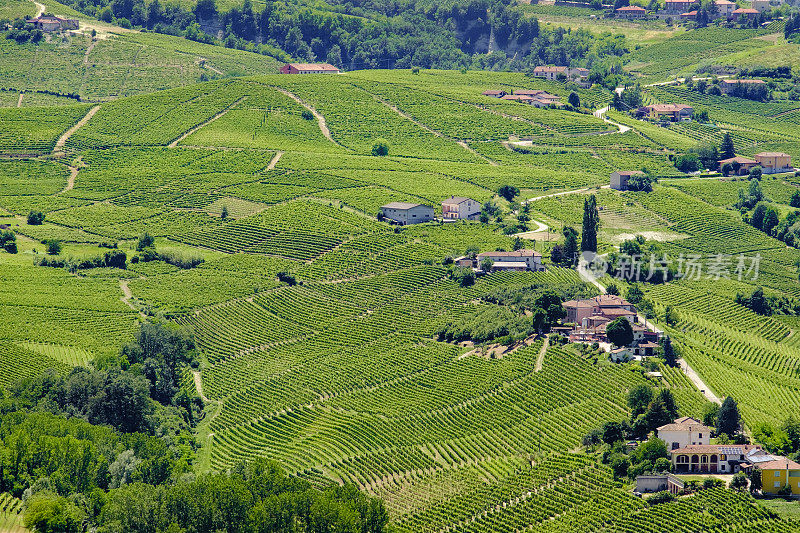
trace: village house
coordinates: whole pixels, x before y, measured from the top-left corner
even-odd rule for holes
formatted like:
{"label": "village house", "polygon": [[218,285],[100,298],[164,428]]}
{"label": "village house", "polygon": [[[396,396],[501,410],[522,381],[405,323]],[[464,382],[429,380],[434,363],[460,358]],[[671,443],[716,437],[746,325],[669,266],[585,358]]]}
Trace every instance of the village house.
{"label": "village house", "polygon": [[454,265],[459,267],[466,268],[474,268],[475,261],[472,257],[462,256],[454,259]]}
{"label": "village house", "polygon": [[502,100],[512,101],[516,101],[530,104],[533,99],[533,97],[527,95],[515,94],[508,94],[501,97]]}
{"label": "village house", "polygon": [[622,191],[627,190],[627,186],[629,178],[633,176],[637,176],[645,174],[641,171],[615,171],[610,174],[610,187],[613,189]]}
{"label": "village house", "polygon": [[688,0],[665,0],[664,12],[668,13],[677,14],[682,13],[688,11],[694,1]]}
{"label": "village house", "polygon": [[726,95],[737,88],[738,86],[746,84],[747,85],[763,85],[766,83],[762,80],[758,79],[725,79],[720,81],[719,86],[721,92]]}
{"label": "village house", "polygon": [[668,449],[674,450],[686,447],[692,445],[709,445],[712,428],[703,425],[701,421],[690,417],[682,417],[669,424],[658,427],[656,431],[656,436],[665,442]]}
{"label": "village house", "polygon": [[733,15],[733,11],[737,8],[737,4],[729,0],[715,0],[714,3],[718,16],[723,18],[730,19]]}
{"label": "village house", "polygon": [[769,12],[772,8],[769,0],[752,0],[752,8],[761,13]]}
{"label": "village house", "polygon": [[539,271],[544,270],[541,253],[530,249],[523,249],[514,251],[502,251],[486,252],[478,254],[476,259],[478,267],[486,258],[493,262],[491,270],[494,271],[511,270],[522,271]]}
{"label": "village house", "polygon": [[676,122],[686,120],[691,120],[693,113],[693,108],[685,104],[651,104],[653,105],[644,106],[637,109],[636,114],[640,117],[645,116],[652,120],[659,121],[664,117],[668,117],[671,121]]}
{"label": "village house", "polygon": [[616,9],[616,15],[619,17],[629,19],[640,19],[646,17],[646,11],[644,8],[637,6],[624,6]]}
{"label": "village house", "polygon": [[[551,66],[536,66],[533,71],[533,76],[553,81],[557,80],[561,77],[574,81],[581,87],[589,87],[588,77],[590,72],[589,69],[579,67]],[[519,94],[520,90],[515,93]]]}
{"label": "village house", "polygon": [[325,63],[290,63],[283,66],[280,70],[280,74],[339,74],[340,70],[335,66]]}
{"label": "village house", "polygon": [[771,456],[771,460],[758,460],[753,464],[761,471],[762,489],[762,493],[775,494],[779,492],[782,488],[788,486],[791,490],[791,494],[795,496],[800,496],[800,464],[785,457],[779,456]]}
{"label": "village house", "polygon": [[481,211],[481,204],[473,199],[462,197],[452,196],[442,202],[442,212],[444,220],[468,219],[472,220],[477,219]]}
{"label": "village house", "polygon": [[535,96],[534,96],[530,103],[534,106],[538,108],[549,107],[554,106],[558,107],[563,106],[560,97],[547,93],[541,93]]}
{"label": "village house", "polygon": [[693,10],[693,11],[682,13],[680,15],[681,20],[686,21],[695,21],[697,17],[697,10]]}
{"label": "village house", "polygon": [[768,174],[783,172],[789,172],[793,170],[791,163],[791,157],[789,154],[778,152],[763,152],[755,155],[755,159],[762,168],[763,173]]}
{"label": "village house", "polygon": [[752,466],[749,457],[764,453],[760,446],[727,444],[723,445],[713,444],[691,444],[670,450],[675,473],[734,473]]}
{"label": "village house", "polygon": [[731,18],[740,21],[751,21],[757,17],[759,13],[757,10],[750,8],[739,8],[732,11]]}
{"label": "village house", "polygon": [[577,324],[582,324],[591,317],[615,319],[620,316],[625,316],[631,319],[636,316],[635,306],[620,296],[603,294],[592,298],[580,300],[571,300],[563,302],[562,305],[567,313],[565,322]]}
{"label": "village house", "polygon": [[501,98],[506,95],[509,94],[505,91],[501,90],[488,90],[481,93],[485,96],[496,98]]}
{"label": "village house", "polygon": [[734,169],[734,175],[747,175],[753,167],[758,166],[759,162],[753,159],[740,156],[735,156],[735,157],[724,159],[719,161],[720,168],[729,163]]}
{"label": "village house", "polygon": [[79,28],[79,21],[76,19],[67,19],[56,16],[48,15],[44,15],[25,21],[33,26],[37,29],[47,32],[77,29]]}
{"label": "village house", "polygon": [[384,218],[395,222],[401,225],[407,225],[433,221],[434,213],[433,207],[421,204],[401,202],[392,202],[381,207],[381,212]]}

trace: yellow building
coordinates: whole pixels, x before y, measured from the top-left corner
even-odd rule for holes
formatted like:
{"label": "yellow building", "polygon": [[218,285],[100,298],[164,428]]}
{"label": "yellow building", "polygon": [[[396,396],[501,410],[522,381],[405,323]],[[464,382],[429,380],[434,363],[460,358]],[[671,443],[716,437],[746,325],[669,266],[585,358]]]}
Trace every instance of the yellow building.
{"label": "yellow building", "polygon": [[774,460],[766,462],[761,462],[754,464],[761,470],[762,488],[763,493],[775,494],[784,487],[788,485],[791,489],[793,495],[800,495],[800,464],[797,463],[784,457],[774,456]]}

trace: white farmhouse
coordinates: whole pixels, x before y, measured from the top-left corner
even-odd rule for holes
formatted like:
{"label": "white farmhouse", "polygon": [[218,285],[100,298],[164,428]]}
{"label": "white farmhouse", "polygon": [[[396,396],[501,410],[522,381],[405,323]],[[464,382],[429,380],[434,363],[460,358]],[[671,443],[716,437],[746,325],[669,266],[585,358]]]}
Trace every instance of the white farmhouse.
{"label": "white farmhouse", "polygon": [[689,417],[682,417],[669,424],[664,425],[656,429],[656,436],[666,443],[668,449],[673,450],[684,448],[691,445],[708,445],[710,442],[710,436],[712,429],[704,425],[699,420]]}

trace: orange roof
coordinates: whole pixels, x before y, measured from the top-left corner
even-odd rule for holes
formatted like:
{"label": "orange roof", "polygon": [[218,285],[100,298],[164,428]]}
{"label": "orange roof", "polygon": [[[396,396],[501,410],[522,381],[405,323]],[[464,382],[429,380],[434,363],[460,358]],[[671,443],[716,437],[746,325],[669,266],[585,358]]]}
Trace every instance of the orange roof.
{"label": "orange roof", "polygon": [[772,461],[762,462],[755,463],[759,469],[780,470],[800,470],[800,464],[785,457],[779,456]]}
{"label": "orange roof", "polygon": [[638,6],[626,6],[619,8],[615,11],[643,11],[641,12],[647,11],[643,8]]}
{"label": "orange roof", "polygon": [[289,65],[298,70],[320,70],[339,71],[338,67],[325,63],[290,63]]}
{"label": "orange roof", "polygon": [[682,448],[670,450],[670,454],[677,454],[682,453],[686,454],[697,453],[714,453],[730,455],[735,454],[744,454],[755,449],[760,450],[761,446],[727,444],[723,445],[719,444],[709,444],[707,445],[688,445]]}
{"label": "orange roof", "polygon": [[756,14],[760,13],[756,10],[751,8],[738,8],[731,13],[736,14]]}
{"label": "orange roof", "polygon": [[672,112],[678,112],[687,109],[692,109],[692,107],[688,105],[682,104],[652,104],[654,105],[644,106],[648,109],[650,109],[657,113],[659,112],[663,112],[667,113]]}
{"label": "orange roof", "polygon": [[719,161],[720,164],[733,163],[735,162],[741,164],[755,164],[758,162],[755,160],[740,156],[737,156]]}
{"label": "orange roof", "polygon": [[567,67],[561,66],[538,66],[534,68],[534,73],[540,72],[544,72],[561,73],[567,71]]}
{"label": "orange roof", "polygon": [[764,84],[765,82],[759,79],[727,79],[722,81],[719,83],[732,84]]}
{"label": "orange roof", "polygon": [[506,100],[527,101],[534,99],[530,96],[526,95],[520,95],[514,94],[516,95],[506,95],[502,97],[501,98],[501,99]]}

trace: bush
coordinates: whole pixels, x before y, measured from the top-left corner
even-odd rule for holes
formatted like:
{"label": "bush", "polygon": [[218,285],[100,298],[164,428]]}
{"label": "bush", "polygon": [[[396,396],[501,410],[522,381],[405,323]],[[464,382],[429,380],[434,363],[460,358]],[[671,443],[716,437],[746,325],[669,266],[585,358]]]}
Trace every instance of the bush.
{"label": "bush", "polygon": [[178,251],[167,251],[167,252],[156,254],[159,258],[167,263],[182,269],[190,269],[196,267],[204,262],[204,257],[197,255],[188,255]]}
{"label": "bush", "polygon": [[313,114],[310,110],[306,109],[304,109],[301,114],[302,118],[305,120],[309,120],[309,121],[314,119],[314,115]]}
{"label": "bush", "polygon": [[387,141],[382,139],[377,139],[373,145],[371,152],[373,156],[387,156],[389,152],[389,145]]}
{"label": "bush", "polygon": [[646,497],[646,501],[648,505],[653,506],[674,501],[677,497],[669,491],[662,491]]}
{"label": "bush", "polygon": [[39,211],[35,211],[31,210],[27,217],[27,221],[28,225],[41,225],[45,218],[45,214]]}
{"label": "bush", "polygon": [[3,245],[3,249],[8,253],[12,254],[16,254],[18,251],[17,244],[15,241],[12,241],[8,242]]}
{"label": "bush", "polygon": [[126,264],[127,258],[126,253],[120,250],[110,250],[104,254],[103,258],[103,262],[106,267],[124,269],[126,269]]}
{"label": "bush", "polygon": [[154,246],[154,238],[147,232],[143,232],[140,236],[137,243],[136,250],[140,252],[144,251],[146,248],[150,248]]}
{"label": "bush", "polygon": [[282,271],[277,273],[277,279],[281,282],[286,283],[291,286],[293,286],[297,283],[295,276],[287,272]]}

